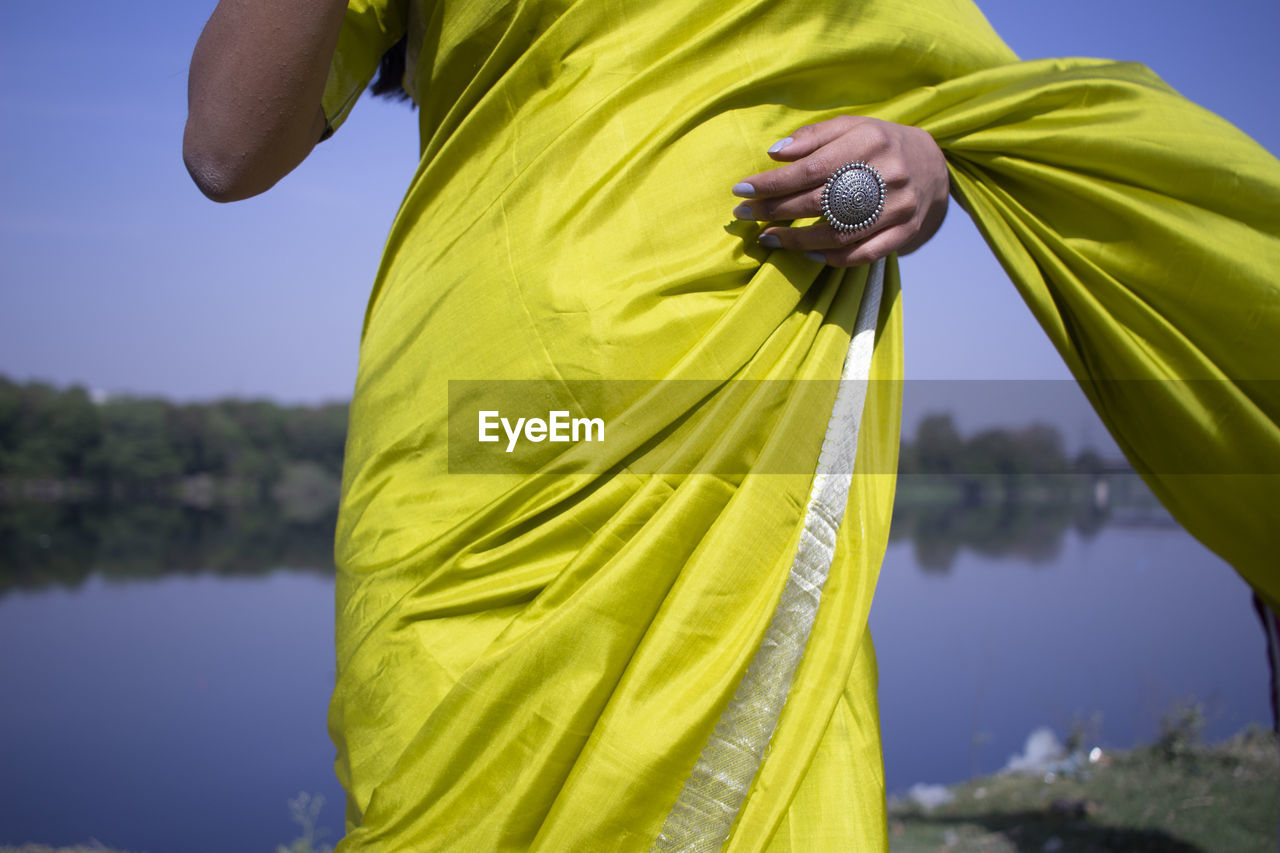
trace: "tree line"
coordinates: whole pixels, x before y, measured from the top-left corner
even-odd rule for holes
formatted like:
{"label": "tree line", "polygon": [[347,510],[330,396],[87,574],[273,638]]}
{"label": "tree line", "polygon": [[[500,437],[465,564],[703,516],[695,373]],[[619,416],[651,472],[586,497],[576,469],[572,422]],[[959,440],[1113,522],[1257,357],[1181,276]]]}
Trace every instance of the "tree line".
{"label": "tree line", "polygon": [[1081,474],[1095,476],[1109,472],[1129,471],[1125,463],[1108,463],[1094,450],[1086,449],[1073,456],[1066,453],[1061,433],[1053,426],[1040,423],[1018,428],[993,428],[980,431],[967,438],[961,436],[949,414],[933,414],[923,418],[918,425],[914,441],[904,441],[900,449],[898,474],[923,474],[961,481],[966,481],[993,477],[1014,478],[1062,474]]}
{"label": "tree line", "polygon": [[[234,484],[245,499],[269,498],[283,484],[336,483],[341,474],[348,413],[346,403],[311,406],[282,406],[269,401],[228,399],[205,403],[180,404],[158,398],[119,396],[95,402],[83,387],[57,388],[45,382],[18,383],[0,376],[0,485],[47,479],[87,483],[111,493],[156,489],[199,476]],[[1068,456],[1058,429],[1042,424],[1013,429],[990,429],[963,438],[948,414],[924,417],[913,440],[902,441],[898,473],[927,475],[950,482],[971,497],[996,481],[1015,484],[1051,475],[1072,473],[1099,476],[1109,467],[1094,451]]]}
{"label": "tree line", "polygon": [[247,498],[270,496],[270,490],[302,469],[335,481],[340,476],[347,423],[347,405],[283,406],[267,401],[229,399],[206,403],[179,404],[158,398],[119,396],[95,402],[83,387],[57,388],[45,382],[18,383],[0,376],[0,484],[47,479],[77,481],[112,490],[131,492],[203,475],[235,484]]}

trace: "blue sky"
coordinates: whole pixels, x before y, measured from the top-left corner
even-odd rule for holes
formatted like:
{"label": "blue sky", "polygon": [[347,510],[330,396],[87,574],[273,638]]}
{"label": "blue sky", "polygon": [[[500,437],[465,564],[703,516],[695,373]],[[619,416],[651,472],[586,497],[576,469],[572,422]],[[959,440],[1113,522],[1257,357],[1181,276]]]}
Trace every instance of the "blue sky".
{"label": "blue sky", "polygon": [[[180,156],[189,52],[214,2],[63,0],[54,23],[49,4],[7,3],[0,7],[0,216],[0,374],[189,400],[239,394],[297,403],[348,398],[353,383],[361,318],[385,233],[416,160],[416,115],[404,107],[364,99],[341,132],[266,196],[224,207],[206,201],[188,180]],[[1280,31],[1280,3],[1268,0],[1219,3],[1122,0],[1060,3],[990,0],[979,4],[1008,43],[1025,58],[1070,54],[1144,61],[1184,94],[1230,119],[1274,153],[1280,150],[1280,123],[1273,105],[1280,81],[1275,34]],[[953,207],[948,223],[931,244],[904,262],[908,378],[1066,378],[1066,370],[961,211]]]}

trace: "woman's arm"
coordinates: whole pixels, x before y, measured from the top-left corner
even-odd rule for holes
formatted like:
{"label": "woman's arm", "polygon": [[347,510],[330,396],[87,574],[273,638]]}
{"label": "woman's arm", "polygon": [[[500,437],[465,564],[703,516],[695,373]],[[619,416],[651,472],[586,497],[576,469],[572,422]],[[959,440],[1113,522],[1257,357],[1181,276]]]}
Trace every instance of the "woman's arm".
{"label": "woman's arm", "polygon": [[338,39],[347,0],[220,0],[195,46],[189,76],[189,108],[183,143],[184,161],[194,181],[205,195],[218,202],[240,200],[266,191],[301,162],[320,139],[327,125],[321,103],[329,67]]}

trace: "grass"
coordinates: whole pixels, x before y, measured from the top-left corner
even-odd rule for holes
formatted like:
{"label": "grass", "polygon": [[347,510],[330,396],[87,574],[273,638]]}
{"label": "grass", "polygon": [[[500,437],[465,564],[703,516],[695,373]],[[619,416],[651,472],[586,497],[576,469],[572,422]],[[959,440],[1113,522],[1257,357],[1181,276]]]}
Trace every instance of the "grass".
{"label": "grass", "polygon": [[1203,746],[1176,739],[1106,757],[1075,777],[1004,774],[978,779],[953,787],[954,801],[927,811],[910,803],[890,803],[890,836],[892,853],[945,850],[950,851],[1069,853],[1076,851],[1228,851],[1242,853],[1277,850],[1277,822],[1280,817],[1280,759],[1276,738],[1268,732],[1249,731],[1217,746]]}

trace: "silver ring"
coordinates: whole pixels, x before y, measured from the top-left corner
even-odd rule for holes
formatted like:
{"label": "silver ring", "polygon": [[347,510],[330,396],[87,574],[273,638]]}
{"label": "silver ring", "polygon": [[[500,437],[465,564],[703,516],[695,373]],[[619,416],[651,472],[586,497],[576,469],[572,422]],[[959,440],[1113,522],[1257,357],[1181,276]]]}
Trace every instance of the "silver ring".
{"label": "silver ring", "polygon": [[867,228],[876,222],[884,208],[886,185],[881,175],[874,167],[863,161],[854,161],[845,164],[835,171],[824,185],[821,197],[822,215],[832,227],[843,233],[849,233]]}

